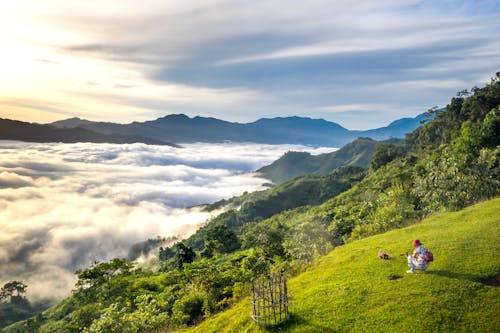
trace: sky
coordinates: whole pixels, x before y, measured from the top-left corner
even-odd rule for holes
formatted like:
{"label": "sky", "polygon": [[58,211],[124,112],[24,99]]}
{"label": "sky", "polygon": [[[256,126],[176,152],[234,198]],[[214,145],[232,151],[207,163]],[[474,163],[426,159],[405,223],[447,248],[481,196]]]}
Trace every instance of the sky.
{"label": "sky", "polygon": [[46,144],[0,141],[0,280],[0,286],[11,280],[21,280],[29,286],[27,296],[31,299],[59,299],[68,295],[76,281],[75,270],[89,267],[95,260],[103,261],[118,257],[126,257],[132,245],[156,237],[186,237],[197,229],[213,215],[193,206],[212,202],[262,188],[268,180],[256,176],[251,172],[270,163],[289,150],[306,151],[316,154],[335,150],[331,148],[315,148],[291,145],[226,144],[187,144],[181,149],[172,147],[137,144],[124,145],[84,143],[70,144]]}
{"label": "sky", "polygon": [[358,0],[266,1],[210,0],[199,1],[135,0],[70,1],[64,0],[5,0],[0,3],[0,117],[42,123],[73,117],[122,123],[149,120],[175,113],[215,117],[231,121],[250,122],[262,117],[290,116],[297,115],[334,121],[350,129],[365,129],[387,125],[390,121],[403,117],[413,117],[434,106],[443,106],[460,90],[484,85],[500,68],[500,2],[483,0],[472,1]]}

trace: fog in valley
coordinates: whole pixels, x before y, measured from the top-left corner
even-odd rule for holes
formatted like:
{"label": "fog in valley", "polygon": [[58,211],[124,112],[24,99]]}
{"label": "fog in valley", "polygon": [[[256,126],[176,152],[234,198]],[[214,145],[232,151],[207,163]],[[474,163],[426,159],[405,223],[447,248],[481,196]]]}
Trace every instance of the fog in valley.
{"label": "fog in valley", "polygon": [[335,149],[285,145],[229,144],[191,144],[178,148],[137,144],[125,145],[82,143],[72,144],[47,144],[0,141],[0,284],[15,279],[28,283],[28,297],[32,299],[58,299],[67,296],[76,281],[75,270],[87,267],[95,260],[108,260],[115,257],[125,257],[132,245],[150,238],[175,236],[184,237],[192,233],[210,217],[210,213],[202,212],[198,205],[212,202],[248,191],[262,189],[267,180],[257,177],[253,171],[272,162],[288,150],[307,151],[314,153],[328,152]]}

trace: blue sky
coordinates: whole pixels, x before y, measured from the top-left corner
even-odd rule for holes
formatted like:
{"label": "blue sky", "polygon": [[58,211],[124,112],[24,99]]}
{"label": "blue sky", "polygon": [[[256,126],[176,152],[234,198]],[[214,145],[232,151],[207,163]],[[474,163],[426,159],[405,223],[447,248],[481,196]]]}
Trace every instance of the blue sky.
{"label": "blue sky", "polygon": [[0,56],[0,69],[4,74],[0,80],[0,117],[45,122],[76,116],[88,119],[123,122],[151,119],[171,113],[208,116],[234,121],[247,122],[263,117],[298,115],[335,121],[350,129],[366,129],[385,125],[397,118],[415,116],[436,105],[443,106],[459,90],[485,84],[500,68],[500,1],[488,1],[289,1],[100,1],[98,7],[90,2],[51,0],[41,2],[33,0],[0,5],[1,40],[7,53]]}

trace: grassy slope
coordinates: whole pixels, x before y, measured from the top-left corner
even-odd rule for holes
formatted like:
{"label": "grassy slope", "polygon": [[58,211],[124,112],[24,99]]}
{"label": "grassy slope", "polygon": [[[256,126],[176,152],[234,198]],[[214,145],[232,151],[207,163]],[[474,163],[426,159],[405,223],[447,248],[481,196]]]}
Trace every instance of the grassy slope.
{"label": "grassy slope", "polygon": [[[476,332],[500,332],[500,288],[480,284],[479,279],[500,274],[500,198],[467,208],[461,212],[436,214],[416,225],[371,237],[339,247],[313,265],[305,272],[289,281],[291,320],[277,332],[411,332],[417,331]],[[267,330],[257,327],[250,318],[251,311],[250,300],[246,298],[229,310],[219,314],[186,332],[266,332]],[[411,275],[405,273],[406,263],[402,255],[409,247],[411,240],[418,237],[434,252],[435,259],[426,273]],[[380,248],[386,249],[393,259],[386,261],[380,260],[377,255]],[[390,280],[386,277],[392,274],[402,275],[402,279]]]}

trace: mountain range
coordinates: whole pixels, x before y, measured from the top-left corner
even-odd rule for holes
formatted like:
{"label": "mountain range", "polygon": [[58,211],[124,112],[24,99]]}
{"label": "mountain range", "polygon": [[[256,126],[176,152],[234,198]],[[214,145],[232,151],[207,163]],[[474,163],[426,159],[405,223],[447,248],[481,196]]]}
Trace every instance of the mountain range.
{"label": "mountain range", "polygon": [[122,124],[107,122],[95,122],[77,118],[72,118],[47,124],[49,126],[60,129],[72,129],[79,128],[106,135],[140,136],[159,141],[179,143],[208,142],[249,142],[273,144],[298,144],[332,146],[339,147],[359,137],[369,137],[379,141],[390,138],[402,138],[407,133],[420,126],[422,121],[427,118],[422,114],[414,118],[405,118],[397,120],[385,127],[363,131],[355,130],[349,130],[334,122],[330,122],[322,119],[314,119],[303,117],[293,117],[263,118],[251,123],[242,123],[230,122],[214,118],[198,117],[191,118],[183,114],[172,114],[155,120],[142,122],[134,122],[127,124]]}
{"label": "mountain range", "polygon": [[115,143],[119,144],[132,143],[141,143],[159,145],[167,145],[178,146],[163,141],[157,140],[137,134],[132,134],[128,135],[116,133],[112,133],[106,134],[93,131],[82,127],[68,128],[59,128],[48,125],[44,125],[0,118],[0,140],[14,140],[32,142],[61,142],[68,143],[83,142],[106,143]]}

